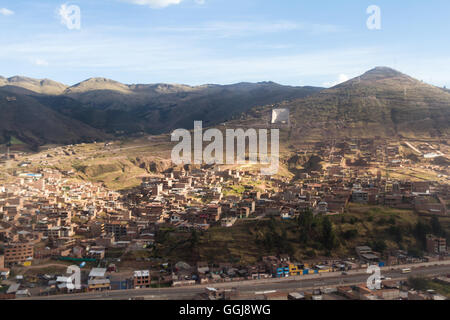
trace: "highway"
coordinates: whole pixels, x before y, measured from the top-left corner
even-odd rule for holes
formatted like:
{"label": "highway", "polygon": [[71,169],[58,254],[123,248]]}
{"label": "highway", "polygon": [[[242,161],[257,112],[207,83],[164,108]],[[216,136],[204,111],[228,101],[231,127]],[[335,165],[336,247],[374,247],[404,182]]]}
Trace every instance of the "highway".
{"label": "highway", "polygon": [[[238,288],[240,293],[244,296],[257,292],[274,291],[302,291],[314,288],[325,288],[346,285],[353,285],[367,282],[369,275],[360,270],[344,276],[339,273],[331,273],[319,275],[294,277],[279,279],[253,280],[237,282],[220,283],[181,287],[122,290],[50,296],[39,296],[21,299],[24,300],[128,300],[132,298],[141,297],[147,300],[189,300],[194,298],[198,294],[204,292],[206,287],[223,288]],[[403,280],[410,276],[416,276],[420,275],[429,276],[435,276],[450,273],[450,264],[443,265],[432,265],[413,268],[411,273],[407,274],[402,274],[400,269],[393,270],[384,268],[381,275],[395,280]]]}

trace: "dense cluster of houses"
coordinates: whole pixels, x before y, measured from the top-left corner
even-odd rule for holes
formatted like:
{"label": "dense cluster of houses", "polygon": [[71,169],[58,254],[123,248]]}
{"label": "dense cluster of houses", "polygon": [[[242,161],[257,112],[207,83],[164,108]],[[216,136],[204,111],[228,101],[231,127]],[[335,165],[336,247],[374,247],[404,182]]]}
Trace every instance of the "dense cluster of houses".
{"label": "dense cluster of houses", "polygon": [[[148,247],[154,243],[157,231],[165,225],[180,231],[207,230],[212,226],[232,227],[239,219],[257,219],[274,216],[284,219],[294,219],[309,209],[315,214],[342,214],[350,201],[363,204],[380,205],[401,209],[410,209],[432,215],[446,215],[449,196],[449,185],[431,181],[408,181],[391,178],[382,169],[411,164],[409,160],[401,157],[397,146],[362,139],[331,145],[321,142],[304,149],[304,155],[319,154],[328,165],[298,172],[296,182],[284,177],[263,176],[258,171],[212,166],[174,168],[163,173],[143,178],[142,185],[124,194],[109,190],[101,185],[75,179],[55,169],[41,169],[35,172],[26,172],[27,165],[21,166],[14,177],[0,186],[0,245],[3,249],[0,259],[0,271],[5,276],[13,265],[30,266],[34,261],[54,257],[61,258],[103,260],[108,249],[121,248],[131,251]],[[261,265],[234,270],[230,268],[215,272],[197,272],[197,280],[181,273],[171,280],[175,284],[183,285],[185,281],[207,281],[238,277],[254,279],[325,272],[336,270],[336,266],[309,266],[287,262],[274,257],[267,257]],[[446,252],[445,239],[428,238],[429,251],[438,254]],[[149,286],[149,272],[137,270],[135,286]],[[341,263],[339,268],[348,267],[345,263]]]}

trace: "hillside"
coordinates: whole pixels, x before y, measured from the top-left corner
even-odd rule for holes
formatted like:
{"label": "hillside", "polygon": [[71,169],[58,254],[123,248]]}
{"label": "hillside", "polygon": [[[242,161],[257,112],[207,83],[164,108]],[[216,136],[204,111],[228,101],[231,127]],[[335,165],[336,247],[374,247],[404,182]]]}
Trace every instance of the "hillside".
{"label": "hillside", "polygon": [[[71,143],[75,141],[88,141],[105,137],[109,134],[122,135],[141,133],[159,134],[166,133],[178,128],[192,128],[194,120],[203,120],[206,125],[215,125],[230,119],[239,114],[259,105],[266,105],[307,96],[318,92],[322,88],[284,86],[269,82],[261,83],[242,83],[231,85],[211,85],[193,86],[173,84],[135,84],[129,85],[105,78],[91,78],[70,87],[54,81],[15,76],[10,78],[0,77],[0,90],[7,95],[20,97],[12,104],[3,102],[10,115],[0,121],[0,132],[14,132],[14,136],[21,136],[24,143],[35,146],[51,143]],[[40,116],[45,114],[51,115],[46,122],[56,122],[43,128]],[[25,110],[31,111],[22,117],[15,114]],[[11,110],[13,104],[20,107]]]}
{"label": "hillside", "polygon": [[[240,220],[232,228],[227,228],[218,226],[197,234],[197,241],[193,242],[193,234],[184,232],[174,232],[170,229],[159,231],[154,252],[148,252],[148,256],[159,257],[172,261],[185,261],[189,263],[194,263],[198,261],[251,264],[258,262],[264,256],[282,254],[288,254],[293,260],[302,261],[327,256],[339,257],[346,256],[350,257],[356,255],[355,246],[368,245],[384,257],[388,250],[404,250],[416,255],[421,256],[425,250],[425,234],[433,230],[431,220],[427,217],[421,216],[411,211],[393,209],[375,206],[360,205],[351,203],[344,214],[329,217],[333,236],[328,248],[325,244],[322,226],[325,218],[318,216],[314,218],[309,233],[305,233],[301,223],[297,220],[286,220],[265,218],[260,220]],[[446,235],[448,235],[450,224],[450,218],[442,217],[438,220]],[[128,265],[125,258],[122,265]]]}
{"label": "hillside", "polygon": [[42,95],[35,97],[43,104],[58,112],[101,130],[111,133],[123,132],[130,134],[141,132],[153,134],[166,133],[178,128],[192,128],[194,120],[203,120],[204,125],[216,125],[226,121],[256,106],[278,103],[307,96],[315,93],[323,89],[314,87],[299,87],[283,86],[272,82],[254,83],[242,83],[230,85],[208,85],[196,86],[161,84],[151,84],[125,85],[112,80],[101,78],[92,78],[68,88],[60,95]]}
{"label": "hillside", "polygon": [[43,144],[50,143],[77,143],[83,141],[88,141],[101,140],[107,138],[106,134],[81,122],[63,115],[40,103],[31,96],[19,94],[0,88],[0,144],[8,142],[12,136],[19,141],[32,147],[36,147]]}
{"label": "hillside", "polygon": [[[205,125],[215,125],[231,119],[238,114],[245,112],[256,106],[277,103],[287,100],[302,98],[320,91],[322,88],[306,87],[290,87],[268,82],[262,83],[242,83],[231,85],[205,85],[196,87],[184,85],[160,84],[147,85],[143,84],[133,85],[126,85],[110,80],[97,78],[88,80],[67,89],[64,95],[79,102],[85,107],[91,108],[96,111],[89,111],[95,118],[85,118],[86,123],[92,124],[98,128],[110,131],[118,130],[130,133],[142,131],[153,134],[164,133],[179,128],[192,128],[194,120],[203,120]],[[74,116],[78,113],[79,107],[70,109]],[[97,119],[108,119],[108,123],[102,124]]]}
{"label": "hillside", "polygon": [[[389,68],[377,67],[360,76],[329,89],[285,86],[270,82],[193,86],[173,84],[125,84],[105,78],[92,78],[70,87],[50,80],[38,80],[24,77],[0,78],[0,90],[22,97],[20,102],[30,104],[19,106],[37,112],[32,108],[45,108],[44,114],[50,112],[55,119],[62,117],[62,121],[46,128],[46,134],[31,133],[27,128],[40,128],[42,122],[34,123],[40,117],[29,117],[26,124],[22,117],[19,127],[17,120],[11,123],[1,122],[0,131],[13,131],[34,144],[43,144],[56,142],[68,143],[88,137],[111,135],[133,135],[137,133],[159,134],[170,132],[178,128],[192,129],[194,120],[202,120],[205,128],[227,122],[232,126],[265,127],[270,121],[271,111],[274,107],[289,108],[291,116],[291,128],[282,135],[292,142],[318,141],[325,139],[351,137],[433,138],[448,137],[450,130],[450,93],[444,89],[429,85]],[[52,127],[59,128],[53,132]]]}
{"label": "hillside", "polygon": [[371,137],[376,136],[393,137],[398,136],[413,137],[435,137],[448,135],[450,127],[450,94],[444,92],[439,88],[426,84],[394,70],[381,67],[369,71],[361,76],[322,92],[313,97],[288,104],[292,109],[294,120],[294,125],[301,129],[310,119],[313,123],[313,132],[315,128],[322,128],[322,132],[328,136],[367,136]]}
{"label": "hillside", "polygon": [[[450,132],[450,94],[437,87],[426,84],[392,69],[384,67],[379,67],[369,71],[362,75],[346,82],[303,99],[282,103],[279,107],[290,108],[291,126],[290,136],[292,141],[315,141],[330,138],[357,137],[385,137],[432,138],[448,136]],[[263,108],[256,108],[249,113],[248,120],[249,124],[256,121],[270,121],[271,106]]]}
{"label": "hillside", "polygon": [[46,79],[35,79],[26,77],[18,76],[8,78],[0,77],[0,87],[7,87],[11,90],[17,90],[21,88],[26,90],[20,91],[23,93],[29,92],[30,93],[37,93],[42,94],[55,95],[62,94],[67,87],[66,85],[57,82],[52,80]]}

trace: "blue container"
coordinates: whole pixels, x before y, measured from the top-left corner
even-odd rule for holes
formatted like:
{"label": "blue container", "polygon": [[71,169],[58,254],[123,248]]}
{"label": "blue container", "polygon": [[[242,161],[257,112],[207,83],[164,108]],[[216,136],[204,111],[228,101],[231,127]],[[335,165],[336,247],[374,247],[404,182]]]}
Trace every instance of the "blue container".
{"label": "blue container", "polygon": [[379,265],[379,267],[384,267],[385,266],[385,262],[380,262]]}

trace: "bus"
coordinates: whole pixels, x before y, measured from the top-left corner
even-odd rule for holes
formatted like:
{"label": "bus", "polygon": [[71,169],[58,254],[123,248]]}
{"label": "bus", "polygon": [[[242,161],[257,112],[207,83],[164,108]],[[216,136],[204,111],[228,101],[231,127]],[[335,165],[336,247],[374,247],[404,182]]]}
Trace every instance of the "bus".
{"label": "bus", "polygon": [[401,273],[404,274],[411,273],[411,269],[409,268],[405,268],[401,270]]}

